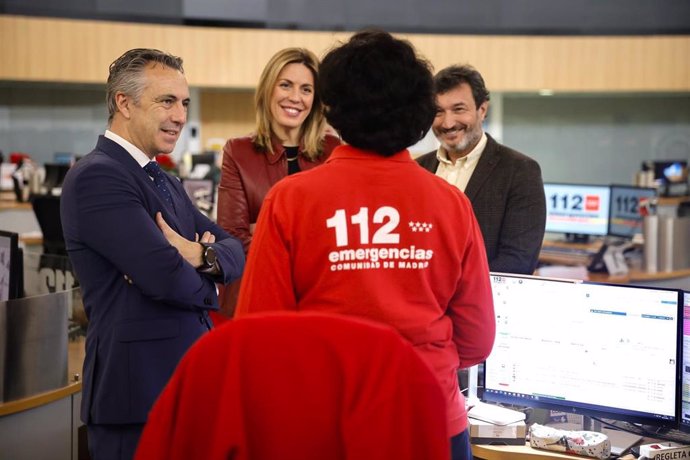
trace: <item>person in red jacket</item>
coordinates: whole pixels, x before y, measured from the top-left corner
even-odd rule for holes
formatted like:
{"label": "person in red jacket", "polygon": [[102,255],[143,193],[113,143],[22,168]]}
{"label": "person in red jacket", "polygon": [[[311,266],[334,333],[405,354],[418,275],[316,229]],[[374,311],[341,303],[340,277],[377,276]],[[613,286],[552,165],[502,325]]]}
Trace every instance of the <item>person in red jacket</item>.
{"label": "person in red jacket", "polygon": [[322,167],[283,179],[268,192],[260,213],[240,291],[236,317],[271,310],[319,311],[352,315],[392,325],[409,341],[434,371],[446,396],[448,426],[454,459],[471,459],[465,404],[458,387],[457,370],[482,362],[490,353],[496,332],[488,265],[482,237],[469,200],[457,188],[415,164],[406,148],[419,140],[429,128],[436,113],[430,68],[409,43],[382,31],[362,31],[326,55],[321,64],[319,93],[326,108],[326,118],[348,145],[337,147]]}
{"label": "person in red jacket", "polygon": [[445,419],[445,400],[434,375],[409,344],[391,327],[352,317],[309,312],[284,312],[242,318],[216,329],[196,343],[183,359],[165,390],[151,411],[134,460],[383,460],[448,460],[448,448]]}
{"label": "person in red jacket", "polygon": [[[223,149],[222,172],[219,186],[217,219],[220,226],[229,233],[242,241],[246,254],[252,239],[252,232],[264,198],[269,189],[277,182],[288,175],[320,165],[341,141],[335,136],[326,134],[326,126],[321,101],[317,93],[318,83],[318,58],[309,50],[302,48],[287,48],[277,52],[266,65],[260,77],[255,96],[256,123],[255,132],[247,136],[229,139]],[[225,288],[221,296],[221,310],[230,317],[235,307],[240,280]],[[224,322],[223,316],[213,315],[214,323]]]}

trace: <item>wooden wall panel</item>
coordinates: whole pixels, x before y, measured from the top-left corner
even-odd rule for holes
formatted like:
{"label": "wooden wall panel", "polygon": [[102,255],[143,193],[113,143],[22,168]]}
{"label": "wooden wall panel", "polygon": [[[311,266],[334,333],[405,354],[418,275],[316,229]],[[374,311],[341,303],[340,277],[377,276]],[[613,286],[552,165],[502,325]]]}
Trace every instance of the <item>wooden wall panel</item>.
{"label": "wooden wall panel", "polygon": [[200,117],[201,127],[201,139],[203,148],[212,148],[209,143],[214,139],[228,140],[228,138],[246,135],[253,131],[255,124],[253,104],[253,91],[234,92],[217,90],[202,90],[201,95],[201,113]]}
{"label": "wooden wall panel", "polygon": [[[0,15],[0,81],[105,84],[109,63],[129,48],[154,47],[183,56],[189,85],[201,88],[201,133],[203,146],[212,138],[224,139],[249,133],[253,128],[252,91],[263,67],[273,53],[286,46],[304,46],[321,56],[339,41],[347,39],[350,33],[210,28]],[[536,92],[542,89],[550,89],[556,92],[690,92],[690,36],[684,36],[566,36],[491,36],[400,34],[412,42],[437,70],[453,63],[471,63],[482,72],[490,90],[494,92]]]}
{"label": "wooden wall panel", "polygon": [[[306,46],[321,55],[349,33],[209,28],[13,16],[6,15],[0,18],[0,80],[89,83],[104,83],[109,63],[127,49],[135,47],[156,47],[183,56],[190,85],[205,88],[252,89],[263,66],[274,51],[287,46]],[[589,37],[585,36],[481,36],[404,34],[438,70],[451,63],[470,62],[484,74],[491,91],[533,92],[543,88],[566,92],[690,91],[690,36]]]}

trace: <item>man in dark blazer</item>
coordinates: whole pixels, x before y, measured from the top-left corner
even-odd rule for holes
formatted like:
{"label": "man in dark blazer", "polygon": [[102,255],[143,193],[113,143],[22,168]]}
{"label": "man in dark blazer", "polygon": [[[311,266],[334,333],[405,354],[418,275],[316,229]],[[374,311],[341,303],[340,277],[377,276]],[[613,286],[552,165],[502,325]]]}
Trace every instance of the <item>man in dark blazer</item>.
{"label": "man in dark blazer", "polygon": [[479,72],[469,65],[446,67],[434,77],[437,111],[432,128],[441,145],[437,151],[430,152],[417,158],[417,162],[426,169],[442,177],[465,192],[471,202],[484,239],[490,270],[496,272],[532,274],[536,268],[544,234],[546,210],[545,199],[540,167],[536,161],[516,151],[498,143],[481,129],[489,106],[489,93]]}
{"label": "man in dark blazer", "polygon": [[172,152],[187,118],[189,93],[180,58],[156,50],[136,49],[127,52],[111,65],[107,86],[109,129],[99,138],[95,149],[72,167],[64,181],[61,199],[61,216],[68,253],[82,290],[85,310],[89,320],[86,343],[81,416],[86,425],[93,460],[132,458],[149,410],[187,349],[212,326],[207,312],[218,308],[216,282],[227,284],[241,275],[244,265],[242,244],[196,210],[178,180],[156,168],[155,155]]}

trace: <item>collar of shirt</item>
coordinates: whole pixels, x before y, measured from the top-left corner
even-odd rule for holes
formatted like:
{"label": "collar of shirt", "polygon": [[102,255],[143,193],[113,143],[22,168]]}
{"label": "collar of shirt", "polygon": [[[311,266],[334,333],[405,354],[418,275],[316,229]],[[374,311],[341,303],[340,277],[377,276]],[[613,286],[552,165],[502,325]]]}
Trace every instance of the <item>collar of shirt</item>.
{"label": "collar of shirt", "polygon": [[127,151],[133,158],[142,168],[151,161],[156,161],[150,159],[145,153],[135,146],[120,136],[109,130],[106,130],[104,134],[105,137],[115,142]]}
{"label": "collar of shirt", "polygon": [[387,161],[410,162],[414,161],[411,155],[407,149],[401,151],[389,156],[384,156],[371,151],[367,151],[345,144],[343,144],[335,148],[325,163],[342,159],[350,159],[372,161]]}
{"label": "collar of shirt", "polygon": [[482,133],[480,140],[468,155],[457,160],[454,164],[448,159],[447,152],[441,146],[437,152],[437,156],[439,163],[436,174],[451,184],[456,186],[460,190],[464,192],[467,185],[468,184],[487,142],[486,134]]}
{"label": "collar of shirt", "polygon": [[[471,167],[473,169],[481,155],[487,143],[487,138],[486,133],[483,132],[479,141],[469,154],[459,159],[455,163],[455,167],[461,167],[466,169]],[[453,163],[449,160],[447,152],[441,144],[437,151],[437,158],[441,164],[443,164],[449,167],[454,167]]]}

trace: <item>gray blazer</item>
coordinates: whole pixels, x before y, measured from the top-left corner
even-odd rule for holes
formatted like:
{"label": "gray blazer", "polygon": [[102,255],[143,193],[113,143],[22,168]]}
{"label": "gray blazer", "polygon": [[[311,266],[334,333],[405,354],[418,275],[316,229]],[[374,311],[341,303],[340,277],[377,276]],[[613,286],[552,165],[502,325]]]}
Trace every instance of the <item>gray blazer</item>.
{"label": "gray blazer", "polygon": [[[496,272],[532,274],[536,268],[544,234],[546,210],[545,198],[540,167],[536,161],[518,152],[500,144],[487,134],[488,141],[474,172],[467,185],[465,193],[471,202],[484,239],[490,270]],[[439,163],[434,150],[417,158],[417,162],[432,173],[436,173]]]}

